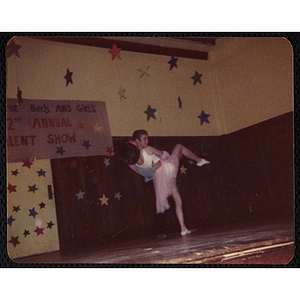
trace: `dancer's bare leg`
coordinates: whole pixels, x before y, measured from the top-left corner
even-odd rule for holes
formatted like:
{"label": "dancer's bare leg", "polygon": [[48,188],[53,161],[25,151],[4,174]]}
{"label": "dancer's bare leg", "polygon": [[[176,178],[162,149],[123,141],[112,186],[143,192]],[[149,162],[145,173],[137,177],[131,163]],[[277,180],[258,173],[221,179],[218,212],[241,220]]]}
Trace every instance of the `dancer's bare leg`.
{"label": "dancer's bare leg", "polygon": [[194,154],[194,153],[184,146],[180,144],[177,144],[174,148],[172,152],[172,154],[175,154],[178,158],[179,162],[181,160],[182,156],[186,156],[185,157],[194,161],[197,163],[201,162],[203,159]]}
{"label": "dancer's bare leg", "polygon": [[187,228],[184,222],[184,217],[182,207],[182,200],[177,187],[175,186],[172,190],[172,198],[174,199],[175,205],[175,209],[176,215],[178,219],[181,229],[181,234],[184,235],[191,233]]}

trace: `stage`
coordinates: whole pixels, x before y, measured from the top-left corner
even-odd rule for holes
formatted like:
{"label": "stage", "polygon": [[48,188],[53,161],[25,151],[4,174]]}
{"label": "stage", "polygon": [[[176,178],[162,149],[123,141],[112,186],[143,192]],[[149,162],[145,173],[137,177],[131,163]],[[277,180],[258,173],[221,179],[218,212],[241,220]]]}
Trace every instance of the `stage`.
{"label": "stage", "polygon": [[272,264],[283,265],[289,263],[292,259],[294,255],[294,224],[273,224],[271,225],[242,226],[238,228],[214,228],[203,230],[199,229],[191,234],[186,236],[182,236],[178,233],[170,234],[163,239],[158,239],[156,236],[146,237],[139,239],[130,239],[119,241],[113,241],[88,249],[77,250],[69,253],[54,252],[33,256],[14,259],[18,263],[40,263],[63,264],[83,264],[87,267],[91,264],[98,264],[110,266],[117,264],[131,265],[136,264],[147,267],[165,266],[177,264],[182,265],[220,264],[225,265],[247,264],[254,265]]}

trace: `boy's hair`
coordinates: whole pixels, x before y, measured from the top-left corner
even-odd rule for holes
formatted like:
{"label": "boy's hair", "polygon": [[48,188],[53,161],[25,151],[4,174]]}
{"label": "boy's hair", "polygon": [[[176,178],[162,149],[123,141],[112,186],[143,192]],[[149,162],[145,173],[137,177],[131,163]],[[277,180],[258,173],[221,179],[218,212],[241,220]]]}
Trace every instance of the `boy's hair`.
{"label": "boy's hair", "polygon": [[121,147],[120,156],[120,157],[125,164],[130,165],[137,163],[138,160],[140,156],[140,152],[138,148],[134,145],[130,143],[126,143]]}
{"label": "boy's hair", "polygon": [[146,134],[148,135],[147,131],[145,130],[136,130],[135,132],[134,130],[133,137],[134,141],[136,139],[140,140],[142,135]]}

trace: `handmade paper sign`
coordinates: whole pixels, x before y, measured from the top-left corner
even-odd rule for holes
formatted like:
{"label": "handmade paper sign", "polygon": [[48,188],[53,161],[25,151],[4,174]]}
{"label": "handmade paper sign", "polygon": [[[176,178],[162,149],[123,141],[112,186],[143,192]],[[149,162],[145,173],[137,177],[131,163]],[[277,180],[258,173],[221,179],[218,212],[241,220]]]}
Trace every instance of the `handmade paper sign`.
{"label": "handmade paper sign", "polygon": [[109,156],[114,154],[113,144],[107,114],[105,102],[95,101],[90,102],[86,101],[73,101],[33,100],[23,99],[22,105],[18,105],[18,99],[7,99],[7,162],[19,162],[36,159],[45,159],[100,155]]}

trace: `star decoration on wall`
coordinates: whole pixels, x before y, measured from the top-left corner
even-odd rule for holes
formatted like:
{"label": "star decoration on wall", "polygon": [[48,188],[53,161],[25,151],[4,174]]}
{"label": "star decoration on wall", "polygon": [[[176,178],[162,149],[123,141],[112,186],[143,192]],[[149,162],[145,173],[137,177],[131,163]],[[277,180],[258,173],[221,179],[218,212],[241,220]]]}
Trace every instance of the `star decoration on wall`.
{"label": "star decoration on wall", "polygon": [[186,168],[182,165],[181,169],[180,167],[181,174],[186,174],[187,168]]}
{"label": "star decoration on wall", "polygon": [[112,62],[116,56],[117,57],[120,59],[121,59],[120,53],[119,53],[121,50],[121,48],[119,48],[114,44],[113,43],[113,48],[111,50],[107,51],[112,54]]}
{"label": "star decoration on wall", "polygon": [[7,219],[7,224],[10,226],[12,226],[13,221],[17,220],[13,218],[12,215]]}
{"label": "star decoration on wall", "polygon": [[26,238],[28,234],[29,236],[30,234],[29,230],[24,230],[23,236],[24,235]]}
{"label": "star decoration on wall", "polygon": [[109,158],[104,158],[104,162],[103,162],[107,168],[108,165],[110,165]]}
{"label": "star decoration on wall", "polygon": [[142,194],[140,190],[137,190],[136,193],[138,196],[141,196]]}
{"label": "star decoration on wall", "polygon": [[92,127],[94,127],[94,132],[102,133],[101,132],[101,131],[103,127],[100,127],[98,124],[98,123]]}
{"label": "star decoration on wall", "polygon": [[45,208],[45,206],[46,204],[42,202],[39,204],[40,208],[40,209]]}
{"label": "star decoration on wall", "polygon": [[97,178],[98,177],[94,176],[93,175],[92,182],[94,185],[98,183]]}
{"label": "star decoration on wall", "polygon": [[40,171],[37,171],[38,175],[39,178],[41,176],[46,177],[45,175],[46,171],[43,171],[41,168]]}
{"label": "star decoration on wall", "polygon": [[13,176],[16,176],[21,173],[18,172],[18,169],[17,169],[13,171],[11,171]]}
{"label": "star decoration on wall", "polygon": [[120,86],[118,93],[120,97],[121,102],[123,98],[126,99],[125,93],[126,89],[125,89],[121,87]]}
{"label": "star decoration on wall", "polygon": [[69,83],[73,84],[73,82],[72,78],[73,72],[69,72],[71,71],[67,68],[67,73],[64,77],[66,80],[66,87],[67,87]]}
{"label": "star decoration on wall", "polygon": [[34,207],[31,209],[29,209],[30,214],[29,215],[30,217],[31,215],[34,219],[35,217],[38,213],[36,212]]}
{"label": "star decoration on wall", "polygon": [[141,74],[140,78],[144,77],[143,76],[143,75],[147,74],[145,75],[150,76],[150,73],[149,75],[148,70],[150,66],[146,66],[145,64],[142,64],[140,68],[137,70],[142,73]]}
{"label": "star decoration on wall", "polygon": [[86,192],[82,192],[80,189],[77,195],[76,193],[77,199],[77,200],[82,199],[84,199],[83,196],[85,193]]}
{"label": "star decoration on wall", "polygon": [[115,194],[114,198],[118,198],[116,199],[121,200],[122,194],[121,196],[120,192],[119,192],[115,193]]}
{"label": "star decoration on wall", "polygon": [[75,158],[70,164],[71,168],[77,168],[78,161],[77,163],[75,160]]}
{"label": "star decoration on wall", "polygon": [[12,38],[8,43],[7,46],[7,58],[11,57],[14,53],[19,59],[20,57],[18,50],[21,48],[21,45],[17,45]]}
{"label": "star decoration on wall", "polygon": [[9,193],[13,192],[16,192],[16,189],[17,185],[13,185],[9,183],[7,189],[9,192]]}
{"label": "star decoration on wall", "polygon": [[18,240],[19,237],[18,236],[16,237],[11,236],[11,241],[10,239],[9,243],[12,243],[15,248],[17,244],[21,244]]}
{"label": "star decoration on wall", "polygon": [[194,80],[193,86],[194,85],[198,82],[201,84],[202,84],[201,80],[202,74],[199,74],[196,70],[195,73],[193,77],[190,78]]}
{"label": "star decoration on wall", "polygon": [[109,155],[112,155],[114,152],[113,147],[111,147],[107,146],[106,153],[107,151]]}
{"label": "star decoration on wall", "polygon": [[179,109],[183,109],[182,104],[182,102],[180,96],[178,96]]}
{"label": "star decoration on wall", "polygon": [[34,194],[37,189],[38,191],[38,188],[36,186],[36,184],[32,185],[34,186],[28,186],[29,188],[28,192],[33,192]]}
{"label": "star decoration on wall", "polygon": [[13,206],[13,212],[18,212],[20,209],[21,211],[20,206],[21,205],[17,206]]}
{"label": "star decoration on wall", "polygon": [[17,95],[18,101],[18,105],[22,105],[20,104],[23,103],[22,95],[22,91],[19,89],[19,85],[18,87],[18,91]]}
{"label": "star decoration on wall", "polygon": [[22,167],[29,167],[27,168],[31,169],[31,165],[34,164],[30,162],[28,158],[27,160],[24,160],[23,163]]}
{"label": "star decoration on wall", "polygon": [[208,119],[208,118],[210,115],[205,113],[203,110],[202,110],[201,114],[197,117],[201,120],[201,124],[202,126],[204,122],[209,123],[210,123]]}
{"label": "star decoration on wall", "polygon": [[89,143],[89,140],[85,141],[87,140],[84,140],[82,146],[86,147],[87,150],[89,150],[89,147],[93,146]]}
{"label": "star decoration on wall", "polygon": [[53,229],[52,228],[52,226],[56,225],[51,221],[48,223],[47,224],[47,228]]}
{"label": "star decoration on wall", "polygon": [[147,120],[148,122],[151,117],[154,119],[156,119],[156,117],[154,113],[156,112],[156,109],[151,108],[151,107],[149,104],[148,107],[146,111],[143,112],[146,114],[147,114]]}
{"label": "star decoration on wall", "polygon": [[101,206],[105,204],[106,205],[108,206],[108,203],[107,203],[109,199],[108,197],[107,199],[104,193],[101,199],[100,197],[99,199],[101,202]]}
{"label": "star decoration on wall", "polygon": [[36,229],[33,231],[37,233],[37,236],[41,235],[39,234],[44,234],[43,229],[44,231],[44,228],[40,228],[37,226],[36,225]]}
{"label": "star decoration on wall", "polygon": [[57,149],[56,153],[58,153],[62,155],[63,156],[66,151],[64,149],[63,151],[63,146],[59,147],[56,147]]}
{"label": "star decoration on wall", "polygon": [[177,62],[178,58],[175,58],[172,54],[171,59],[168,63],[170,64],[170,69],[171,71],[173,67],[176,67],[177,69]]}

